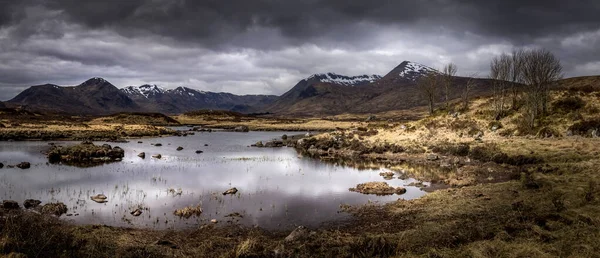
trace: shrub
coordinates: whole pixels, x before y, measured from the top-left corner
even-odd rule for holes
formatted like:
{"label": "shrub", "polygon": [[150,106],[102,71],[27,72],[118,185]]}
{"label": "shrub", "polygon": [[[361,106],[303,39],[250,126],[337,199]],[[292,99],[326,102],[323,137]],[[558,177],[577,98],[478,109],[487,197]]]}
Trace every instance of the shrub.
{"label": "shrub", "polygon": [[584,100],[577,96],[567,96],[569,97],[562,98],[556,101],[552,104],[554,112],[561,113],[568,113],[572,111],[578,110],[582,108],[587,104]]}
{"label": "shrub", "polygon": [[581,121],[574,124],[568,128],[574,135],[590,136],[594,136],[594,133],[598,134],[599,131],[600,133],[600,119],[596,118],[596,119],[584,121]]}
{"label": "shrub", "polygon": [[536,137],[541,138],[545,138],[562,137],[562,134],[552,127],[546,126],[547,127],[543,127],[537,132]]}

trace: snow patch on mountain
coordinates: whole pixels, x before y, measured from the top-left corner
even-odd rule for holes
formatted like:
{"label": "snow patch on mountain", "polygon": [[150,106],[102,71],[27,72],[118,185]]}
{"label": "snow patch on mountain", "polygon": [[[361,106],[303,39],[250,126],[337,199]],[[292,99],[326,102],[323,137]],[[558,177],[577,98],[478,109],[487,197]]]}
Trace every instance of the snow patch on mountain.
{"label": "snow patch on mountain", "polygon": [[306,80],[316,79],[322,82],[332,83],[349,86],[355,86],[361,84],[372,83],[382,78],[378,75],[369,75],[351,76],[346,76],[333,73],[326,73],[324,74],[315,74],[307,78]]}
{"label": "snow patch on mountain", "polygon": [[168,91],[156,85],[152,85],[146,84],[147,85],[136,86],[129,86],[122,89],[123,92],[127,94],[134,95],[141,95],[145,97],[146,98],[148,98],[153,95],[162,94]]}

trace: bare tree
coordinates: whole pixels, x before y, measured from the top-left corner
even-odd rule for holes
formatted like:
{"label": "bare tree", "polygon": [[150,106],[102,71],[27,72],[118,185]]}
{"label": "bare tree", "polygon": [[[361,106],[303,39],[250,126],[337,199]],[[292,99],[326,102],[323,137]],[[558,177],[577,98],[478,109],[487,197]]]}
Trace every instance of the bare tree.
{"label": "bare tree", "polygon": [[512,57],[504,53],[498,57],[494,57],[491,62],[490,66],[491,70],[490,76],[493,81],[494,90],[494,94],[493,101],[494,99],[495,119],[498,120],[504,116],[504,111],[508,86],[511,78],[511,73],[513,65]]}
{"label": "bare tree", "polygon": [[450,88],[453,81],[453,77],[456,75],[457,71],[457,66],[453,63],[448,63],[443,69],[443,73],[442,71],[444,81],[445,93],[444,91],[445,96],[444,97],[446,110],[447,109],[449,108],[449,102]]}
{"label": "bare tree", "polygon": [[522,71],[525,51],[522,49],[513,49],[511,54],[512,64],[510,73],[511,81],[510,89],[511,99],[511,108],[514,110],[518,110],[519,104],[518,105],[519,99],[519,92],[520,90],[518,85],[523,82],[523,73]]}
{"label": "bare tree", "polygon": [[475,73],[469,76],[469,78],[466,83],[461,97],[462,97],[462,103],[463,105],[462,110],[467,110],[469,105],[469,95],[470,91],[475,85],[475,80],[478,75],[479,74]]}
{"label": "bare tree", "polygon": [[429,108],[429,115],[433,114],[434,110],[435,102],[438,92],[438,87],[439,75],[435,72],[430,72],[420,78],[417,85],[423,97],[427,100]]}
{"label": "bare tree", "polygon": [[527,115],[530,128],[533,128],[535,124],[535,120],[541,115],[545,115],[547,112],[547,108],[550,86],[558,80],[562,78],[562,66],[559,59],[554,56],[550,51],[543,49],[526,50],[523,55],[522,72],[522,76],[523,82],[527,85],[526,94]]}

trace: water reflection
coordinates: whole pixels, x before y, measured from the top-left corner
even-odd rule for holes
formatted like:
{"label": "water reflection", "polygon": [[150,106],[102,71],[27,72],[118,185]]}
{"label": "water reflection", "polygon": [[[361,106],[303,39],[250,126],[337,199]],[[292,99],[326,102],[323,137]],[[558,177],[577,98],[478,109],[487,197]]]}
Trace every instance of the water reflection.
{"label": "water reflection", "polygon": [[[45,142],[0,142],[0,163],[15,164],[25,160],[33,165],[29,170],[0,169],[0,199],[11,199],[21,202],[28,198],[39,199],[44,203],[56,201],[64,202],[73,216],[65,217],[78,223],[84,223],[157,228],[181,228],[190,227],[216,219],[220,221],[235,220],[246,225],[257,225],[267,228],[288,228],[297,225],[317,225],[321,222],[345,218],[346,214],[338,212],[341,204],[364,204],[370,201],[385,202],[403,198],[415,198],[425,194],[416,187],[408,187],[405,195],[380,196],[366,195],[347,191],[349,188],[368,181],[384,181],[379,174],[382,170],[360,170],[307,158],[299,158],[293,148],[251,148],[247,146],[259,140],[267,140],[295,132],[253,132],[247,133],[213,132],[184,137],[169,137],[135,140],[128,143],[110,143],[125,148],[125,158],[121,162],[86,168],[49,164],[43,154],[50,146]],[[204,212],[199,218],[182,219],[172,214],[175,209],[201,204]],[[108,198],[108,202],[103,204],[93,202],[89,196],[104,193]],[[414,180],[384,180],[392,186],[403,186]],[[133,217],[129,213],[139,207],[148,208],[138,217]],[[223,196],[222,192],[234,186],[240,191],[236,194]],[[242,218],[225,216],[235,212],[242,214]],[[147,153],[144,160],[136,155],[141,152]],[[56,142],[56,144],[69,145],[78,142]],[[162,154],[162,159],[150,158],[155,154]],[[181,193],[173,193],[168,189],[181,189]],[[161,148],[150,144],[162,143]],[[184,148],[180,152],[175,149],[180,146]],[[195,150],[203,150],[200,155]]]}

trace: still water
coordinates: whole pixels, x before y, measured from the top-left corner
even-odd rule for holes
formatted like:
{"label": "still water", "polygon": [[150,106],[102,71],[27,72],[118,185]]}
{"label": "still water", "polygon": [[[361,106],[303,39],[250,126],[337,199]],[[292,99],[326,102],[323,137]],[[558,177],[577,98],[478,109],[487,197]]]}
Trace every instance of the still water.
{"label": "still water", "polygon": [[[387,169],[362,170],[325,163],[318,160],[299,156],[293,148],[259,148],[247,147],[252,143],[278,138],[284,134],[293,135],[299,132],[252,132],[246,133],[226,132],[198,133],[186,137],[164,137],[133,140],[128,143],[107,143],[125,149],[125,158],[120,162],[85,168],[56,164],[48,164],[44,152],[50,148],[47,142],[0,142],[0,161],[6,165],[26,161],[31,163],[31,169],[6,168],[0,169],[0,200],[9,199],[22,203],[26,199],[40,199],[42,203],[63,202],[68,206],[70,216],[62,215],[64,219],[80,224],[99,224],[156,229],[196,227],[216,218],[220,224],[235,223],[272,229],[284,229],[299,225],[314,226],[330,221],[347,219],[349,215],[340,211],[340,204],[354,205],[375,202],[384,203],[402,198],[411,199],[426,194],[415,187],[407,187],[406,194],[386,196],[365,195],[347,190],[367,181],[385,181],[392,186],[403,186],[414,181],[397,179],[385,180],[378,174]],[[203,208],[202,216],[183,219],[172,214],[175,209],[199,205]],[[89,197],[101,193],[108,197],[108,203],[94,203]],[[129,214],[137,207],[147,208],[140,217],[135,217]],[[222,195],[223,191],[235,186],[240,191],[235,195]],[[59,145],[68,146],[79,142],[53,142]],[[225,216],[236,212],[244,216],[233,218]],[[141,152],[147,153],[145,160],[136,155]],[[155,154],[162,154],[162,159],[151,158]],[[184,147],[180,152],[175,149],[179,146]],[[203,150],[202,154],[196,154],[195,150]],[[161,142],[161,147],[150,145]]]}

